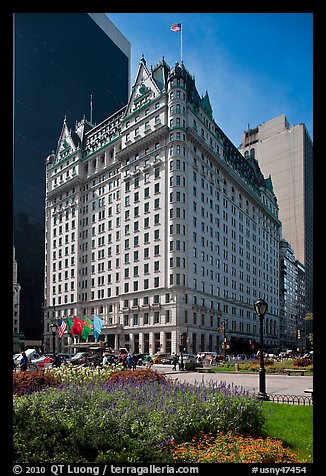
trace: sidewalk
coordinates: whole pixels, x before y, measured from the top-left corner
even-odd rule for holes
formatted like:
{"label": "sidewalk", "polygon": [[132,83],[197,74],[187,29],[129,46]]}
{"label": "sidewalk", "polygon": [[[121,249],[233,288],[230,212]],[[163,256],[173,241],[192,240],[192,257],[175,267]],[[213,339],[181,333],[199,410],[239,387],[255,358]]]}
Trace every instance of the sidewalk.
{"label": "sidewalk", "polygon": [[[155,364],[152,368],[157,371],[166,374],[168,378],[176,379],[180,382],[186,382],[192,384],[209,384],[209,382],[225,382],[231,385],[238,385],[252,393],[257,393],[259,389],[259,377],[258,373],[224,372],[219,372],[203,373],[177,370],[173,372],[172,366]],[[313,388],[313,376],[303,376],[272,374],[266,374],[266,392],[269,394],[294,395],[301,396],[308,396],[304,391],[309,388]]]}

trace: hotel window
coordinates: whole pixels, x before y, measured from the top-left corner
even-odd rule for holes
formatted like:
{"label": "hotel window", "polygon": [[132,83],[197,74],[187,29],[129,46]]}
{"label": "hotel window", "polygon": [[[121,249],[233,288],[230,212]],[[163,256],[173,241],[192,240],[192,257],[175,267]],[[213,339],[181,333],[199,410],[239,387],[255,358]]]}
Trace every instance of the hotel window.
{"label": "hotel window", "polygon": [[170,312],[168,309],[165,314],[165,322],[168,323],[170,322]]}

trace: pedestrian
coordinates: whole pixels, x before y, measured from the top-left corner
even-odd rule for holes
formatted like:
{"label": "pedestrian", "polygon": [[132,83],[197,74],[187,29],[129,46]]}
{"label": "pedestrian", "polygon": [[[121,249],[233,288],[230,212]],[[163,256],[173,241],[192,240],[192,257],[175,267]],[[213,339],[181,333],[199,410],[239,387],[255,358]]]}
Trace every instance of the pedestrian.
{"label": "pedestrian", "polygon": [[183,357],[182,354],[178,360],[179,370],[183,371],[184,370],[184,366]]}
{"label": "pedestrian", "polygon": [[124,370],[127,370],[127,354],[124,354],[123,358],[122,359],[122,363]]}
{"label": "pedestrian", "polygon": [[22,352],[22,357],[20,361],[20,370],[22,371],[26,371],[28,366],[28,358],[25,352]]}
{"label": "pedestrian", "polygon": [[58,367],[60,367],[62,362],[61,358],[56,352],[54,355],[53,366]]}
{"label": "pedestrian", "polygon": [[151,357],[149,356],[151,355],[146,355],[144,360],[145,360],[146,369],[147,368],[151,368],[153,362]]}
{"label": "pedestrian", "polygon": [[178,363],[179,359],[179,357],[175,352],[172,359],[172,363],[173,365],[172,370],[176,371],[177,370],[176,367]]}
{"label": "pedestrian", "polygon": [[129,353],[127,357],[127,366],[129,370],[131,370],[133,366],[133,360],[134,360],[132,355]]}
{"label": "pedestrian", "polygon": [[132,366],[133,370],[136,370],[137,362],[139,358],[139,355],[134,355],[133,357],[133,361]]}
{"label": "pedestrian", "polygon": [[108,364],[108,360],[107,355],[106,353],[103,353],[102,364],[102,365],[106,365]]}

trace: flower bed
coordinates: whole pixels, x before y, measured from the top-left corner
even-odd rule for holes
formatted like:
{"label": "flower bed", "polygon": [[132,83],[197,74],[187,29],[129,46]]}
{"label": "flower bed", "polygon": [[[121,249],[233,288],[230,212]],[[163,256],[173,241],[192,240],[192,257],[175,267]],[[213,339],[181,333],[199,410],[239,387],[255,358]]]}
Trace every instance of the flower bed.
{"label": "flower bed", "polygon": [[58,386],[60,383],[58,379],[54,375],[46,374],[40,370],[41,371],[29,372],[23,372],[13,373],[13,394],[19,396],[42,390],[46,388],[51,387]]}
{"label": "flower bed", "polygon": [[187,384],[176,384],[172,380],[158,379],[156,372],[140,369],[138,372],[117,372],[118,378],[109,377],[105,383],[93,382],[82,385],[75,383],[66,383],[57,388],[53,388],[14,398],[14,440],[15,462],[89,462],[108,461],[123,462],[128,452],[128,462],[150,462],[171,461],[171,454],[164,446],[164,442],[171,440],[175,442],[187,441],[201,431],[225,432],[230,431],[235,433],[256,434],[260,432],[263,422],[261,403],[251,397],[239,387],[231,387],[224,384],[198,387]]}
{"label": "flower bed", "polygon": [[[242,387],[226,385],[225,383],[195,386],[177,383],[152,370],[144,369],[125,371],[110,369],[91,369],[86,367],[55,369],[41,373],[45,379],[40,385],[38,372],[30,373],[28,378],[37,380],[38,385],[30,384],[29,391],[16,392],[13,405],[14,459],[15,463],[111,462],[124,463],[201,462],[230,461],[249,461],[252,455],[252,461],[277,462],[289,462],[291,457],[279,442],[260,438],[265,420],[262,410],[262,402],[250,396]],[[197,435],[210,435],[203,439]]]}
{"label": "flower bed", "polygon": [[297,457],[291,452],[282,446],[282,441],[267,437],[266,439],[260,438],[254,438],[250,436],[228,435],[219,434],[215,437],[211,434],[203,434],[192,439],[192,441],[176,445],[172,445],[173,457],[173,461],[179,463],[185,462],[198,463],[293,463],[298,462]]}

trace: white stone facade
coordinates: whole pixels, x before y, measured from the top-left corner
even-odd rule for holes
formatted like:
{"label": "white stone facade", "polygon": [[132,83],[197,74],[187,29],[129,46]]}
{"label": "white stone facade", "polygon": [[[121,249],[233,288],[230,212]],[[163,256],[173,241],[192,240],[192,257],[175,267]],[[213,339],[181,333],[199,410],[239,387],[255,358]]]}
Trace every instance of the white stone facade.
{"label": "white stone facade", "polygon": [[[104,321],[102,333],[109,345],[115,348],[126,347],[135,353],[178,352],[180,343],[188,352],[219,351],[222,340],[221,325],[225,321],[227,339],[233,351],[249,352],[249,340],[259,342],[259,323],[252,304],[259,298],[264,298],[269,306],[265,321],[265,342],[270,348],[279,344],[279,230],[278,209],[275,197],[264,179],[256,163],[248,163],[230,142],[214,121],[207,95],[200,99],[194,81],[182,64],[170,69],[164,60],[150,70],[142,58],[128,105],[95,127],[82,120],[72,134],[64,123],[57,150],[47,158],[45,302],[45,343],[51,348],[49,319],[98,314]],[[57,339],[57,349],[64,350],[68,340],[68,335]]]}

